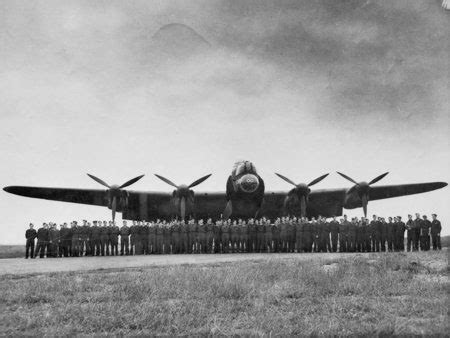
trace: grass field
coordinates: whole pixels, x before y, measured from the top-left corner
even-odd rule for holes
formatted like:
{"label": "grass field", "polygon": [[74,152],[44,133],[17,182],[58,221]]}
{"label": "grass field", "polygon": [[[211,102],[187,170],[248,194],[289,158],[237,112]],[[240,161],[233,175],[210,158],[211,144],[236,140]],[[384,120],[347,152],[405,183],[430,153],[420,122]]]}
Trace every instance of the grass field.
{"label": "grass field", "polygon": [[4,275],[0,277],[0,335],[44,335],[103,334],[135,335],[140,334],[171,335],[267,335],[274,334],[291,335],[368,334],[372,335],[391,334],[446,334],[450,333],[448,301],[449,283],[448,250],[440,252],[350,255],[344,258],[330,261],[325,254],[319,254],[310,260],[282,260],[275,257],[265,262],[249,261],[223,264],[193,265],[133,269],[27,275]]}

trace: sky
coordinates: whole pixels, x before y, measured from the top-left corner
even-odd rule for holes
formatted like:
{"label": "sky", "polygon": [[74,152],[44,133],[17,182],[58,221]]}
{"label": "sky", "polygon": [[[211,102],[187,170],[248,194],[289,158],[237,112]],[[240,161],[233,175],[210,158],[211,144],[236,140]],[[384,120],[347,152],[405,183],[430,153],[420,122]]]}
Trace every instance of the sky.
{"label": "sky", "polygon": [[[19,1],[3,0],[0,8],[0,186],[19,185],[54,187],[103,188],[85,174],[91,173],[111,184],[120,184],[140,174],[147,175],[129,189],[136,190],[172,191],[171,187],[152,175],[157,172],[179,184],[191,182],[208,173],[214,174],[198,187],[197,191],[224,191],[226,180],[236,159],[252,160],[265,182],[266,190],[290,190],[290,186],[273,174],[279,172],[297,182],[308,182],[325,173],[332,173],[314,188],[343,188],[351,184],[335,173],[341,171],[358,181],[368,181],[386,171],[391,172],[378,184],[392,184],[449,181],[449,79],[450,41],[448,34],[450,12],[442,9],[440,1],[392,0],[240,1]],[[57,222],[86,219],[110,219],[110,209],[20,197],[0,191],[2,216],[0,244],[21,244],[28,223]],[[380,201],[369,202],[369,214],[397,215],[437,213],[442,222],[444,235],[450,235],[449,191],[448,187],[434,192]],[[362,209],[344,211],[350,216],[362,216]]]}

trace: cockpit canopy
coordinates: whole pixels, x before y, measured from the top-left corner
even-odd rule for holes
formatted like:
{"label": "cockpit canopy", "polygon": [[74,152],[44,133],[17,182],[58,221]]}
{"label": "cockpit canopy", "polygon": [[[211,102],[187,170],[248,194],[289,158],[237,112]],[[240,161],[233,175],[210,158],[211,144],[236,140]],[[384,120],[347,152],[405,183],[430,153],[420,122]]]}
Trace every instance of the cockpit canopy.
{"label": "cockpit canopy", "polygon": [[242,176],[244,174],[255,174],[256,176],[257,172],[256,169],[252,162],[248,161],[237,161],[233,167],[232,173],[232,177],[235,178]]}

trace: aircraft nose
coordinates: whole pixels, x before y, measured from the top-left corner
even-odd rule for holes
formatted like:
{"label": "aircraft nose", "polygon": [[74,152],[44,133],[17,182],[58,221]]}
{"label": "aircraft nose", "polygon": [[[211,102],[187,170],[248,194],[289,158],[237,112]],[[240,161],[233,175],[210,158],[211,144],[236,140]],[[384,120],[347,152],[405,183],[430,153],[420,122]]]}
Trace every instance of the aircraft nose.
{"label": "aircraft nose", "polygon": [[240,185],[241,189],[245,192],[250,193],[255,192],[259,185],[259,181],[258,179],[255,175],[247,174],[248,175],[244,175],[240,180]]}

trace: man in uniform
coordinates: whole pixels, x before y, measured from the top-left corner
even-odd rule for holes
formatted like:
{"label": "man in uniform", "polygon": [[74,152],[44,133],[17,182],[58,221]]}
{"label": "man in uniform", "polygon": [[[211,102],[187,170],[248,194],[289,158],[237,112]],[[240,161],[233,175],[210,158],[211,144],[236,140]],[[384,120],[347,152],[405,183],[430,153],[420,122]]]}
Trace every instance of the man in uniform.
{"label": "man in uniform", "polygon": [[352,218],[351,222],[349,222],[348,227],[348,251],[351,252],[355,252],[356,250],[356,245],[357,225],[357,220],[356,218]]}
{"label": "man in uniform", "polygon": [[35,240],[36,236],[37,238],[37,233],[32,223],[29,224],[29,229],[27,229],[25,233],[26,243],[26,257],[24,257],[28,260],[29,254],[31,258],[34,258]]}
{"label": "man in uniform", "polygon": [[206,237],[206,226],[204,223],[203,219],[200,219],[198,222],[197,232],[198,234],[198,241],[199,247],[198,252],[201,253],[206,253],[206,248],[207,244]]}
{"label": "man in uniform", "polygon": [[238,252],[239,248],[240,225],[243,222],[241,221],[243,220],[239,219],[239,224],[235,221],[233,221],[230,230],[231,249],[232,251],[230,252],[234,253]]}
{"label": "man in uniform", "polygon": [[229,220],[225,221],[224,221],[221,227],[221,233],[222,251],[223,253],[227,253],[229,252],[230,236],[230,231],[231,221]]}
{"label": "man in uniform", "polygon": [[249,241],[248,230],[248,225],[246,221],[244,220],[241,225],[240,232],[240,237],[239,239],[241,247],[241,252],[247,252],[248,250],[247,245]]}
{"label": "man in uniform", "polygon": [[130,229],[127,224],[127,220],[123,220],[123,224],[121,228],[120,229],[120,247],[121,245],[120,254],[122,257],[125,253],[125,255],[129,255],[129,241]]}
{"label": "man in uniform", "polygon": [[[189,253],[189,230],[188,226],[184,220],[181,220],[180,225],[180,253],[184,254]],[[216,241],[215,244],[216,245],[217,245]]]}
{"label": "man in uniform", "polygon": [[256,251],[256,247],[257,233],[256,226],[253,218],[251,218],[248,222],[248,238],[247,251],[250,252],[254,252]]}
{"label": "man in uniform", "polygon": [[419,250],[419,244],[421,232],[422,225],[422,221],[419,213],[416,213],[416,218],[413,222],[413,250],[415,251]]}
{"label": "man in uniform", "polygon": [[387,229],[386,233],[387,245],[389,253],[394,251],[394,234],[396,226],[393,222],[393,218],[392,217],[388,217],[388,221],[386,225]]}
{"label": "man in uniform", "polygon": [[297,218],[295,217],[294,217],[288,221],[287,228],[287,236],[288,248],[288,252],[292,253],[295,252],[296,235],[295,230],[296,230],[295,223],[297,222]]}
{"label": "man in uniform", "polygon": [[311,252],[312,246],[312,240],[313,242],[312,235],[312,226],[311,224],[305,216],[303,219],[303,237],[304,251],[307,252]]}
{"label": "man in uniform", "polygon": [[386,248],[387,232],[387,222],[386,224],[385,218],[380,217],[379,219],[380,229],[381,237],[380,235],[381,245],[381,252],[386,252]]}
{"label": "man in uniform", "polygon": [[296,243],[297,253],[299,253],[303,252],[304,247],[303,238],[304,222],[303,218],[302,218],[298,220],[295,225]]}
{"label": "man in uniform", "polygon": [[34,257],[38,257],[38,253],[40,258],[44,258],[46,247],[47,249],[48,237],[48,228],[47,223],[43,223],[42,227],[38,229],[37,234],[37,243],[34,255]]}
{"label": "man in uniform", "polygon": [[424,251],[428,251],[430,248],[430,236],[431,222],[428,220],[426,215],[423,215],[423,220],[421,224],[421,233],[420,242],[421,250]]}
{"label": "man in uniform", "polygon": [[196,221],[192,219],[188,221],[189,239],[188,248],[188,252],[191,253],[196,253],[197,251],[197,240],[198,236],[197,225]]}
{"label": "man in uniform", "polygon": [[49,229],[49,249],[47,255],[49,257],[56,258],[58,254],[58,250],[59,232],[56,226],[56,223],[51,223],[51,225]]}
{"label": "man in uniform", "polygon": [[264,245],[265,247],[265,235],[264,222],[260,219],[259,219],[255,221],[256,227],[256,253],[265,252]]}
{"label": "man in uniform", "polygon": [[336,218],[336,216],[333,216],[333,220],[329,223],[329,227],[331,235],[331,251],[333,252],[337,252],[337,248],[339,232],[339,223]]}
{"label": "man in uniform", "polygon": [[120,233],[120,229],[119,228],[116,224],[115,222],[111,222],[111,226],[109,230],[111,232],[109,232],[111,247],[111,255],[114,256],[118,256],[118,237]]}
{"label": "man in uniform", "polygon": [[156,242],[155,249],[155,253],[158,254],[162,254],[163,252],[163,223],[159,221],[155,226]]}
{"label": "man in uniform", "polygon": [[340,241],[340,252],[348,252],[350,248],[349,241],[349,227],[350,223],[347,219],[347,215],[344,215],[341,223],[339,227]]}
{"label": "man in uniform", "polygon": [[205,252],[208,253],[212,253],[214,241],[214,226],[211,218],[208,218],[206,224],[206,248]]}
{"label": "man in uniform", "polygon": [[171,252],[171,245],[172,229],[171,224],[165,221],[164,223],[163,221],[163,248],[164,254],[170,254]]}
{"label": "man in uniform", "polygon": [[437,221],[437,216],[436,214],[432,214],[431,231],[433,250],[441,250],[441,240],[440,235],[442,227],[441,228],[441,223],[438,219]]}
{"label": "man in uniform", "polygon": [[74,222],[73,220],[71,227],[71,232],[72,236],[71,240],[72,256],[73,257],[78,257],[80,253],[80,239],[79,241],[80,233],[80,228],[75,220]]}
{"label": "man in uniform", "polygon": [[266,220],[264,223],[264,244],[263,246],[265,250],[264,252],[273,252],[272,249],[272,239],[273,241],[272,234],[272,228],[270,220]]}
{"label": "man in uniform", "polygon": [[404,246],[404,233],[406,229],[405,223],[402,221],[401,216],[397,216],[397,226],[396,231],[397,229],[395,236],[396,236],[396,240],[398,251],[404,251],[405,247]]}
{"label": "man in uniform", "polygon": [[406,226],[407,232],[407,252],[414,250],[414,222],[410,213],[408,216],[408,219],[405,226]]}
{"label": "man in uniform", "polygon": [[109,256],[109,231],[106,220],[105,222],[104,220],[102,225],[100,222],[100,239],[101,255],[104,256],[106,255]]}
{"label": "man in uniform", "polygon": [[101,230],[99,226],[98,225],[98,221],[93,221],[93,225],[90,229],[90,236],[91,250],[91,254],[94,256],[100,256],[101,254],[101,242],[100,238],[101,234],[100,235]]}

